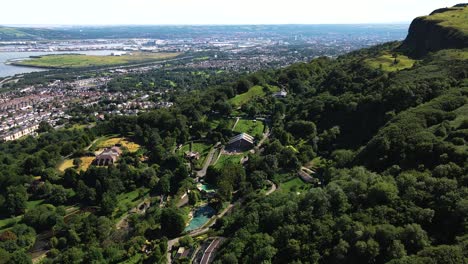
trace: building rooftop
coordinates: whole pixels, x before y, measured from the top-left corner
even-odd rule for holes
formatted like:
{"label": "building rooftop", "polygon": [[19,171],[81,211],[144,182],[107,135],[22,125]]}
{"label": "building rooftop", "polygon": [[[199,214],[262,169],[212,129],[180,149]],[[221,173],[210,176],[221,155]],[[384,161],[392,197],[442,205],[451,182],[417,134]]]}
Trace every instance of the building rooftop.
{"label": "building rooftop", "polygon": [[238,135],[233,137],[229,140],[228,145],[240,140],[244,140],[252,144],[254,144],[254,137],[253,137],[246,133],[242,133]]}

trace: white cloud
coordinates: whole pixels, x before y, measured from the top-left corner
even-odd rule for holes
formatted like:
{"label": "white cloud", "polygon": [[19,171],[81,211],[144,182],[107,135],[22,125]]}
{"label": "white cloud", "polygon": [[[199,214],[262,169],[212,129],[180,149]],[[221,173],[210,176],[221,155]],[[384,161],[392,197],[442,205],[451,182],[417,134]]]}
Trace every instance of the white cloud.
{"label": "white cloud", "polygon": [[414,17],[427,14],[437,8],[453,5],[460,1],[434,0],[330,0],[323,1],[311,0],[235,0],[231,1],[223,0],[80,0],[3,0],[0,24],[286,24],[355,23],[373,23],[406,22],[411,21]]}

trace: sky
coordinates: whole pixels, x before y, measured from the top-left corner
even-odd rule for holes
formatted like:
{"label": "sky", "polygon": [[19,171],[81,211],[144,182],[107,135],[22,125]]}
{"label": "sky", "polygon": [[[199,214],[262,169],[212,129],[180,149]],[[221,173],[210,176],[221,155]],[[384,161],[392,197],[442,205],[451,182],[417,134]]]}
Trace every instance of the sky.
{"label": "sky", "polygon": [[0,25],[127,25],[190,24],[348,24],[371,23],[407,23],[417,16],[426,15],[435,9],[454,5],[464,1],[435,0],[293,0],[1,0],[1,5]]}

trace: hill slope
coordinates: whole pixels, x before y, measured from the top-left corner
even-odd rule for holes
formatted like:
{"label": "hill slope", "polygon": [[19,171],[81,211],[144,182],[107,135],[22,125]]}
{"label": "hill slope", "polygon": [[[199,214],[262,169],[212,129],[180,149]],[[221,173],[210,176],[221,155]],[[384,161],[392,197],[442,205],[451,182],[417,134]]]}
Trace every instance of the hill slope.
{"label": "hill slope", "polygon": [[[167,238],[183,236],[190,207],[175,208],[179,197],[190,190],[189,201],[196,206],[207,203],[220,213],[229,212],[211,226],[206,234],[195,238],[181,237],[177,244],[191,250],[200,247],[199,253],[207,252],[200,242],[208,236],[216,235],[226,238],[217,252],[213,252],[214,263],[320,263],[456,264],[468,262],[468,83],[468,49],[445,49],[432,52],[416,61],[403,56],[394,50],[401,44],[394,42],[358,51],[333,59],[325,57],[279,69],[253,73],[236,80],[232,78],[176,95],[174,105],[168,109],[157,109],[134,116],[112,116],[90,128],[44,132],[35,137],[0,144],[0,215],[13,217],[0,220],[0,254],[7,263],[29,263],[25,252],[37,243],[52,246],[43,263],[162,263],[169,244]],[[136,153],[123,153],[117,165],[108,168],[91,166],[86,172],[72,169],[61,175],[53,167],[68,153],[87,153],[92,140],[117,134],[135,141],[143,150]],[[173,148],[180,144],[184,146],[202,144],[205,152],[219,153],[218,163],[207,169],[204,181],[217,191],[206,198],[199,193],[182,156],[183,146],[176,155]],[[269,132],[257,151],[236,155],[208,146],[224,142],[253,123],[258,123],[263,116]],[[142,83],[155,82],[156,71],[121,76],[113,80],[119,89],[130,87],[123,81],[130,77]],[[152,206],[144,213],[126,217],[127,210],[146,200],[149,186]],[[260,87],[280,87],[288,92],[285,98],[269,97]],[[445,35],[421,35],[418,41],[440,43],[446,41]],[[53,230],[54,237],[35,242],[36,233]],[[232,130],[233,116],[255,117],[259,120],[241,119]],[[443,25],[462,25],[455,16],[445,21]],[[116,230],[116,223],[127,218],[128,228]],[[297,174],[310,173],[313,181],[303,182]],[[40,188],[32,184],[38,176],[46,181]],[[78,213],[68,213],[69,206],[80,208]],[[229,103],[242,106],[233,113]],[[188,259],[181,258],[173,263],[187,263]],[[166,203],[158,202],[164,195]],[[269,188],[272,182],[279,188]],[[169,256],[178,250],[175,246]]]}
{"label": "hill slope", "polygon": [[428,16],[419,17],[413,20],[410,26],[408,35],[400,48],[412,56],[419,57],[426,55],[427,53],[437,51],[442,49],[457,48],[464,48],[468,47],[468,4],[460,4],[450,8],[437,9]]}

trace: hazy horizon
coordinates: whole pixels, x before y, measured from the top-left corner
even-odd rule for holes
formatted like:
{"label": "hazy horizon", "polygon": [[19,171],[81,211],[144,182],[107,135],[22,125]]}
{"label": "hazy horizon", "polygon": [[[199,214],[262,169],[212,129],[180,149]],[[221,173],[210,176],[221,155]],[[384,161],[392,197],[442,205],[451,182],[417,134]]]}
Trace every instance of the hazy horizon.
{"label": "hazy horizon", "polygon": [[149,27],[154,26],[171,27],[169,26],[182,27],[186,26],[188,27],[219,26],[381,26],[390,25],[388,26],[399,25],[405,26],[410,25],[411,21],[396,21],[398,22],[366,23],[320,23],[298,24],[260,24],[0,24],[0,26],[9,27],[36,27],[41,28],[54,27],[58,28],[87,27],[118,27],[122,26]]}
{"label": "hazy horizon", "polygon": [[46,27],[59,26],[156,26],[255,25],[311,25],[382,24],[408,24],[415,17],[429,14],[435,9],[456,4],[461,1],[425,0],[387,0],[381,1],[363,0],[347,1],[343,0],[312,2],[306,0],[272,1],[259,0],[255,1],[243,0],[232,2],[213,0],[166,0],[162,1],[140,0],[106,0],[94,1],[90,0],[72,1],[48,0],[39,1],[31,0],[18,0],[3,3],[4,10],[8,10],[0,18],[0,25],[9,26],[42,26]]}

